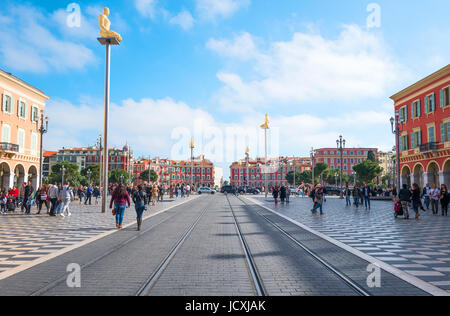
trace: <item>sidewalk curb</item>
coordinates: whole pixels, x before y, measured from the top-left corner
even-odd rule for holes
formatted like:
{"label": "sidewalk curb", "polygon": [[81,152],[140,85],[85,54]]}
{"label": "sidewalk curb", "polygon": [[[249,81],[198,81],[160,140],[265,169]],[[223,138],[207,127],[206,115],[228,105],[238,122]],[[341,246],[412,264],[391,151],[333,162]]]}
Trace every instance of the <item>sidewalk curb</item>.
{"label": "sidewalk curb", "polygon": [[[85,240],[80,243],[76,244],[60,250],[54,253],[47,255],[35,260],[4,272],[0,273],[0,280],[3,280],[23,271],[27,270],[35,266],[50,260],[58,257],[64,254],[84,246],[101,239],[121,231],[114,228],[110,231],[101,234],[91,238]],[[143,222],[158,215],[166,212],[174,208],[194,200],[201,196],[193,196],[193,198],[187,200],[147,216],[143,218]],[[124,229],[132,226],[137,224],[134,221],[124,226]]]}
{"label": "sidewalk curb", "polygon": [[368,261],[370,263],[375,264],[387,272],[420,289],[434,296],[450,296],[450,293],[403,271],[389,264],[364,253],[339,241],[313,229],[303,224],[277,212],[264,205],[260,202],[250,197],[244,197],[248,200],[280,217],[321,238],[364,260]]}

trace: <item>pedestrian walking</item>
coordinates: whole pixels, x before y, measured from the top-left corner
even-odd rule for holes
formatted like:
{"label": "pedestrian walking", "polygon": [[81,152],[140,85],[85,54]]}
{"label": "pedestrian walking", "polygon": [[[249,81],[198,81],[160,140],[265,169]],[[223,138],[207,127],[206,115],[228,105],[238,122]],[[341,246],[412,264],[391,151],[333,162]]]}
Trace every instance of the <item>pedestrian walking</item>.
{"label": "pedestrian walking", "polygon": [[59,190],[56,182],[54,184],[50,186],[48,193],[50,200],[51,207],[50,208],[50,216],[55,216],[56,207],[58,202],[58,198]]}
{"label": "pedestrian walking", "polygon": [[93,191],[93,195],[95,199],[95,204],[98,205],[99,203],[99,199],[101,195],[101,194],[100,190],[98,186],[95,186],[94,190]]}
{"label": "pedestrian walking", "polygon": [[125,210],[127,206],[127,204],[129,208],[131,203],[130,198],[128,192],[123,184],[122,183],[117,186],[115,190],[113,191],[112,196],[110,203],[110,209],[112,209],[114,204],[113,214],[115,214],[116,220],[116,227],[117,229],[121,229],[124,227],[122,227],[124,216]]}
{"label": "pedestrian walking", "polygon": [[431,188],[430,187],[427,183],[423,190],[422,194],[423,200],[424,198],[424,203],[427,209],[428,211],[431,203],[430,196],[430,192]]}
{"label": "pedestrian walking", "polygon": [[371,208],[371,207],[370,203],[371,199],[370,200],[372,193],[371,189],[366,183],[362,191],[362,193],[363,195],[365,208],[370,210]]}
{"label": "pedestrian walking", "polygon": [[408,210],[409,204],[411,201],[412,194],[410,190],[409,191],[408,186],[407,184],[403,184],[403,188],[400,191],[398,197],[402,207],[404,214],[404,219],[408,220],[409,218],[409,212]]}
{"label": "pedestrian walking", "polygon": [[440,190],[435,186],[437,185],[433,184],[430,191],[429,191],[432,209],[433,215],[438,215],[439,202],[440,196]]}
{"label": "pedestrian walking", "polygon": [[279,191],[281,203],[284,204],[287,196],[286,188],[283,184],[280,189],[280,193]]}
{"label": "pedestrian walking", "polygon": [[273,199],[274,197],[275,205],[279,204],[278,203],[279,192],[278,187],[274,187],[272,193]]}
{"label": "pedestrian walking", "polygon": [[418,184],[414,182],[413,186],[412,195],[411,197],[413,209],[416,214],[415,217],[416,220],[418,220],[420,216],[419,209],[420,208],[422,208],[421,195],[421,191]]}
{"label": "pedestrian walking", "polygon": [[70,211],[70,203],[75,200],[74,199],[74,194],[72,189],[70,186],[70,182],[65,182],[67,183],[63,186],[62,193],[62,197],[61,195],[62,201],[62,208],[60,216],[64,218],[64,217],[68,216],[69,217],[72,215]]}
{"label": "pedestrian walking", "polygon": [[348,185],[347,185],[343,192],[346,200],[346,207],[352,206],[351,205],[351,190],[350,190]]}
{"label": "pedestrian walking", "polygon": [[442,212],[442,216],[448,216],[448,211],[449,197],[449,193],[446,185],[444,184],[441,185],[440,195],[440,199]]}
{"label": "pedestrian walking", "polygon": [[133,193],[133,198],[132,198],[135,205],[135,208],[137,216],[137,230],[139,231],[141,230],[142,222],[143,212],[147,209],[148,199],[146,192],[143,190],[143,186],[142,185],[138,185],[137,189],[138,190]]}
{"label": "pedestrian walking", "polygon": [[353,194],[354,204],[357,208],[359,207],[360,191],[358,186],[355,186],[353,190]]}
{"label": "pedestrian walking", "polygon": [[86,190],[86,197],[84,205],[85,204],[86,206],[89,200],[89,205],[92,205],[91,201],[93,192],[93,190],[90,184],[89,184]]}
{"label": "pedestrian walking", "polygon": [[29,180],[27,184],[24,188],[24,198],[23,202],[25,210],[25,214],[29,215],[31,211],[32,201],[32,197],[34,190],[30,180]]}
{"label": "pedestrian walking", "polygon": [[314,201],[315,205],[311,211],[311,212],[316,213],[318,208],[319,210],[320,208],[320,215],[323,215],[323,203],[324,195],[322,187],[319,183],[316,187],[316,188],[314,191]]}
{"label": "pedestrian walking", "polygon": [[155,206],[157,202],[158,196],[158,192],[159,190],[157,185],[155,184],[154,183],[152,190],[152,205]]}

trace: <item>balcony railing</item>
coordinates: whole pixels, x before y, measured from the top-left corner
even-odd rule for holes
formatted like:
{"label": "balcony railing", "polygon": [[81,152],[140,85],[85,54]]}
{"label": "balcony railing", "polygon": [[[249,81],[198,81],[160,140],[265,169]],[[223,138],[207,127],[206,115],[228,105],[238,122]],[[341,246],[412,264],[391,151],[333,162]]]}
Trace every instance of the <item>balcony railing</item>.
{"label": "balcony railing", "polygon": [[8,143],[0,143],[0,150],[3,151],[13,152],[18,153],[19,151],[19,145]]}
{"label": "balcony railing", "polygon": [[429,142],[431,143],[423,144],[420,147],[420,151],[421,153],[425,153],[432,152],[438,150],[439,144],[438,142]]}

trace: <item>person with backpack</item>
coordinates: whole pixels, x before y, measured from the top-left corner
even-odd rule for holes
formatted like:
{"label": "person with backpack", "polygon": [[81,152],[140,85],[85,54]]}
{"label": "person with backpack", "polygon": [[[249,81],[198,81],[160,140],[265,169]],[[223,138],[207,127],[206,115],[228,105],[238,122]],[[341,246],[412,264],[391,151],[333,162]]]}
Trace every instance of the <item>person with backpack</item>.
{"label": "person with backpack", "polygon": [[132,198],[135,205],[135,208],[137,216],[137,230],[139,231],[141,230],[143,213],[147,208],[148,201],[148,197],[146,193],[143,189],[143,185],[138,185],[137,190],[133,194]]}
{"label": "person with backpack", "polygon": [[315,205],[311,211],[312,213],[316,213],[318,208],[319,210],[320,208],[320,215],[323,215],[323,208],[324,194],[322,188],[322,187],[319,183],[314,190],[314,201]]}
{"label": "person with backpack", "polygon": [[92,205],[91,201],[93,192],[93,190],[90,184],[89,184],[86,190],[86,197],[84,205],[85,204],[86,206],[89,200],[89,205]]}
{"label": "person with backpack", "polygon": [[409,204],[411,201],[412,194],[410,190],[409,191],[408,186],[407,184],[403,184],[403,188],[400,191],[398,196],[403,210],[404,215],[404,219],[408,220],[409,218],[409,213],[408,208]]}

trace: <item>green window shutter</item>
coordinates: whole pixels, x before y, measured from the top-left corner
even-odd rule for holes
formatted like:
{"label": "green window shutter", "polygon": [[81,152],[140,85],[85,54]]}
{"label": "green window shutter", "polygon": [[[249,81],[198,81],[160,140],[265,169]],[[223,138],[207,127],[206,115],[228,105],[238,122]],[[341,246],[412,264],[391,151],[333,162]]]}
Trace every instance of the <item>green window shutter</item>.
{"label": "green window shutter", "polygon": [[402,151],[403,151],[403,137],[399,137],[399,150]]}
{"label": "green window shutter", "polygon": [[418,133],[418,146],[420,147],[422,144],[422,134],[420,130]]}
{"label": "green window shutter", "polygon": [[450,141],[450,122],[446,124],[446,141]]}
{"label": "green window shutter", "polygon": [[424,105],[425,110],[425,114],[428,114],[429,110],[428,112],[428,104],[429,104],[428,100],[428,96],[426,96],[425,99],[425,107]]}
{"label": "green window shutter", "polygon": [[421,100],[418,101],[417,112],[417,117],[420,117],[421,115]]}
{"label": "green window shutter", "polygon": [[414,101],[411,105],[411,118],[414,118],[415,116],[415,103]]}
{"label": "green window shutter", "polygon": [[445,142],[446,140],[445,125],[443,124],[440,125],[441,137],[441,142]]}
{"label": "green window shutter", "polygon": [[443,108],[444,106],[444,89],[440,90],[440,107]]}
{"label": "green window shutter", "polygon": [[435,135],[434,128],[432,127],[430,127],[428,131],[429,135],[429,142],[435,142]]}
{"label": "green window shutter", "polygon": [[411,149],[414,149],[415,147],[415,135],[414,131],[411,135]]}
{"label": "green window shutter", "polygon": [[435,94],[433,93],[431,97],[431,100],[433,112],[436,111],[436,105],[435,98]]}
{"label": "green window shutter", "polygon": [[3,112],[5,112],[6,106],[6,100],[7,98],[5,94],[3,94],[3,98],[2,107]]}

